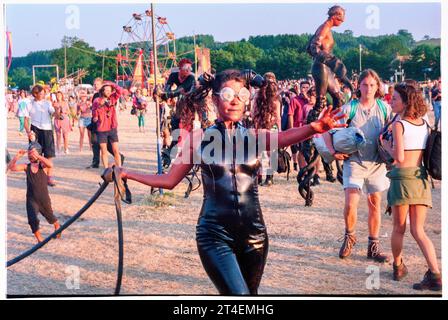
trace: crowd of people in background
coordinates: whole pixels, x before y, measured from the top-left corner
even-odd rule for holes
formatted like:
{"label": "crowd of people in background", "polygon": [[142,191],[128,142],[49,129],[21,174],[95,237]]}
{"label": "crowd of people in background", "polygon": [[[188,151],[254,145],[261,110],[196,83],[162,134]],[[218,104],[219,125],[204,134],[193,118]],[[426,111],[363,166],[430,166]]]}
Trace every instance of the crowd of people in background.
{"label": "crowd of people in background", "polygon": [[[358,107],[350,124],[364,131],[367,138],[375,142],[385,124],[392,119],[393,114],[401,115],[393,126],[395,140],[403,143],[391,145],[390,150],[397,167],[388,173],[385,166],[376,164],[377,153],[375,145],[361,156],[345,155],[331,150],[337,160],[344,160],[343,182],[345,197],[344,218],[345,232],[339,254],[342,259],[349,258],[356,243],[355,228],[357,217],[357,208],[363,187],[367,188],[369,237],[367,257],[381,263],[389,261],[388,256],[382,252],[379,242],[381,192],[389,189],[388,200],[394,215],[394,229],[392,240],[394,280],[400,280],[408,273],[402,257],[402,246],[406,217],[409,210],[411,219],[411,231],[428,263],[428,271],[421,283],[414,285],[415,289],[441,290],[441,278],[433,245],[423,230],[427,207],[431,206],[430,192],[422,195],[421,188],[427,188],[427,179],[421,171],[422,178],[412,177],[422,187],[414,192],[421,202],[403,199],[400,182],[408,166],[420,168],[424,141],[415,147],[413,142],[426,134],[417,132],[428,118],[426,112],[434,111],[434,123],[441,129],[441,79],[432,81],[395,83],[380,80],[375,71],[369,71],[352,80],[353,92],[346,84],[339,87],[344,106],[343,111],[348,116],[353,105],[352,101],[358,101]],[[7,91],[6,104],[8,115],[17,117],[17,133],[22,136],[26,133],[29,142],[37,142],[29,152],[29,159],[33,163],[39,160],[45,164],[37,169],[45,169],[48,186],[57,186],[52,174],[54,157],[70,154],[69,146],[70,136],[77,125],[79,129],[79,152],[83,151],[86,138],[93,155],[92,163],[86,168],[99,168],[100,158],[104,168],[110,167],[109,153],[113,156],[115,166],[122,167],[125,157],[119,151],[119,134],[118,113],[136,118],[136,126],[141,133],[145,133],[145,119],[158,98],[164,150],[173,148],[179,140],[169,141],[172,131],[179,128],[190,130],[200,127],[204,129],[213,124],[217,116],[214,106],[212,93],[203,99],[204,104],[196,109],[186,109],[182,101],[199,85],[192,72],[192,62],[185,58],[176,71],[171,73],[164,88],[144,88],[138,87],[122,88],[113,82],[108,82],[98,78],[94,80],[93,91],[83,88],[76,89],[71,92],[52,92],[48,85],[35,85],[29,90]],[[312,77],[301,79],[278,81],[272,71],[263,75],[264,83],[260,88],[250,88],[252,98],[244,101],[246,110],[242,122],[255,128],[279,132],[307,126],[307,114],[316,104],[315,84]],[[298,171],[306,165],[300,143],[291,145],[293,170]],[[30,206],[30,224],[37,239],[42,241],[34,212],[38,209]],[[258,174],[260,185],[268,187],[274,183],[274,172],[264,170],[265,182],[261,179],[261,170]],[[336,182],[332,165],[322,160],[327,182]],[[30,167],[19,167],[14,164],[11,171],[25,171],[30,176]],[[46,217],[50,223],[57,223],[49,208]],[[219,99],[240,99],[241,92],[229,98],[222,93]],[[313,185],[320,184],[320,177],[318,171],[313,178]],[[332,106],[332,99],[329,95],[325,98],[327,106]],[[374,115],[380,121],[374,125],[371,119]],[[410,105],[410,101],[418,101],[418,106]],[[376,88],[372,94],[370,87]]]}

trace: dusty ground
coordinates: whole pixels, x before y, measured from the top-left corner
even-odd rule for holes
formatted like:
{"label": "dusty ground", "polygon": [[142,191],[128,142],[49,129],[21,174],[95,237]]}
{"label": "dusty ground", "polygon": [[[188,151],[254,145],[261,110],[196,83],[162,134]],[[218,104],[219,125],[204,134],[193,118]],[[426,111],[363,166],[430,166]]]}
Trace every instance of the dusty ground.
{"label": "dusty ground", "polygon": [[[358,242],[351,258],[344,261],[338,258],[339,238],[345,233],[342,214],[343,196],[341,185],[324,182],[314,189],[317,201],[313,207],[307,209],[298,193],[295,178],[287,181],[284,175],[276,175],[274,187],[260,187],[262,207],[270,239],[269,256],[258,293],[266,295],[314,295],[319,294],[342,295],[413,295],[412,284],[420,280],[426,270],[425,261],[416,243],[408,232],[405,238],[404,252],[410,275],[402,282],[392,282],[391,264],[381,265],[366,260],[367,234],[367,205],[364,197],[360,208],[357,228]],[[157,207],[149,194],[149,188],[134,182],[129,182],[135,204],[123,205],[125,250],[122,294],[171,295],[216,295],[217,291],[205,273],[197,253],[195,238],[195,226],[202,201],[202,189],[193,192],[188,200],[183,198],[187,185],[185,181],[168,194],[163,207]],[[110,186],[102,196],[82,217],[63,233],[62,239],[53,241],[33,255],[8,269],[7,278],[7,292],[11,295],[98,295],[113,294],[117,263],[117,233],[113,200],[113,190]],[[62,222],[78,211],[98,188],[101,169],[84,169],[91,162],[91,153],[86,145],[83,152],[78,152],[79,129],[75,128],[70,137],[70,155],[59,155],[55,161],[55,177],[58,184],[50,192],[54,211]],[[25,203],[26,185],[24,173],[12,173],[7,176],[7,258],[11,259],[36,243],[27,223]],[[124,112],[119,119],[120,148],[126,156],[125,166],[147,172],[155,172],[155,120],[152,114],[146,115],[147,133],[139,133],[136,118]],[[427,233],[434,243],[439,260],[441,253],[441,227],[440,184],[436,183],[433,198],[434,208],[429,211],[426,227]],[[13,155],[20,148],[26,147],[26,137],[17,135],[18,120],[12,117],[8,122],[8,149]],[[381,240],[386,252],[390,253],[391,216],[383,216]],[[367,285],[371,265],[378,268],[380,276],[379,289],[373,289]],[[47,236],[53,229],[41,216],[42,233]],[[79,270],[79,289],[73,288],[71,278]]]}

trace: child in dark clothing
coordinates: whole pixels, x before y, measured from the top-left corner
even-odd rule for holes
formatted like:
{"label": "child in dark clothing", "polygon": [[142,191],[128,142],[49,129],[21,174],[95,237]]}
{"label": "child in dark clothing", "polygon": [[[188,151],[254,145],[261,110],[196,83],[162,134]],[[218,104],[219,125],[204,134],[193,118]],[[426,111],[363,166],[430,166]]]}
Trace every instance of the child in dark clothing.
{"label": "child in dark clothing", "polygon": [[[34,141],[29,144],[28,150],[28,158],[31,163],[25,164],[15,164],[21,157],[27,153],[25,150],[19,150],[16,156],[11,161],[7,167],[12,171],[26,173],[27,185],[26,203],[28,222],[34,235],[39,243],[44,240],[39,230],[39,220],[37,215],[39,211],[50,224],[54,225],[55,230],[59,230],[60,226],[56,217],[54,216],[49,195],[47,183],[47,175],[48,169],[52,167],[52,162],[41,155],[42,149],[39,143]],[[58,238],[62,237],[60,233],[57,237]]]}

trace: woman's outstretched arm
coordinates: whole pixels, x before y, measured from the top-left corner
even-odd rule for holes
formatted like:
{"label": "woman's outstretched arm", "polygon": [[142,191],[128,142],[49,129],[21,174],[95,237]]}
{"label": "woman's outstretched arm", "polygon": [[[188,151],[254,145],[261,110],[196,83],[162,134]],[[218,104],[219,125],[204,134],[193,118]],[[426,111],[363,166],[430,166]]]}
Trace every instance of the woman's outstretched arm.
{"label": "woman's outstretched arm", "polygon": [[167,174],[144,174],[139,172],[121,168],[121,178],[133,180],[152,187],[166,189],[173,189],[190,171],[194,167],[193,158],[193,150],[199,140],[194,140],[193,137],[196,139],[201,139],[202,129],[188,135],[186,141],[183,142],[183,148],[173,163]]}
{"label": "woman's outstretched arm", "polygon": [[122,169],[122,178],[127,179],[133,180],[152,187],[166,189],[173,189],[188,173],[192,168],[194,164],[178,164],[174,163],[171,168],[167,174],[145,174],[125,169]]}

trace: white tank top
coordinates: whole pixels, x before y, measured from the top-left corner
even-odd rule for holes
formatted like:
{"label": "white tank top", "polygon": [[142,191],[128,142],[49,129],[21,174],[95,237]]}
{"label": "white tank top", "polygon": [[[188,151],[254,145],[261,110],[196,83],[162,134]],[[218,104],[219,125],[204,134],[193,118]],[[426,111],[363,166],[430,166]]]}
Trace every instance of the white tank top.
{"label": "white tank top", "polygon": [[409,122],[405,120],[399,120],[403,127],[404,132],[403,133],[403,142],[405,151],[416,150],[421,150],[425,149],[427,140],[429,135],[427,122],[425,121],[420,125],[416,125]]}

